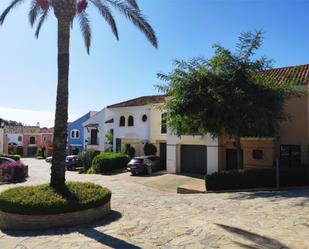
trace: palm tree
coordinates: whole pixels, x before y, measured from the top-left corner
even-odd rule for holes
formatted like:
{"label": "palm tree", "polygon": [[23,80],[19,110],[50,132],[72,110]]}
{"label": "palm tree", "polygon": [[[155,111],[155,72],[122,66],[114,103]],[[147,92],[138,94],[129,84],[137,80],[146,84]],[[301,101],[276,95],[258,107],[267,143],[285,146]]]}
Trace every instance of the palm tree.
{"label": "palm tree", "polygon": [[[65,191],[65,164],[67,132],[68,106],[68,90],[69,60],[70,30],[74,19],[78,18],[85,44],[88,54],[91,43],[91,32],[90,23],[87,12],[88,3],[92,4],[99,12],[110,27],[117,40],[119,40],[117,26],[110,8],[112,7],[118,10],[139,29],[143,32],[153,46],[157,49],[157,39],[154,31],[150,25],[143,16],[137,4],[136,0],[32,0],[29,15],[29,20],[32,27],[38,20],[35,36],[38,38],[41,28],[47,17],[50,11],[53,11],[57,20],[58,34],[58,80],[54,132],[53,155],[50,184],[56,191],[61,192]],[[7,15],[12,9],[26,0],[13,0],[9,6],[4,11],[0,17],[0,24],[2,25]]]}

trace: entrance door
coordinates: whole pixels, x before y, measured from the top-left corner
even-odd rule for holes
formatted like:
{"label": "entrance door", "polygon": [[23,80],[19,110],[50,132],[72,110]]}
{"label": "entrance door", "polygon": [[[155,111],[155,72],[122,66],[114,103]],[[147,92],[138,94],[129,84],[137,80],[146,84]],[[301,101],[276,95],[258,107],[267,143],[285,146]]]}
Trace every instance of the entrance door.
{"label": "entrance door", "polygon": [[120,138],[116,138],[116,152],[121,152],[121,139]]}
{"label": "entrance door", "polygon": [[300,167],[301,165],[301,146],[299,145],[280,145],[280,166],[283,167],[287,168]]}
{"label": "entrance door", "polygon": [[160,157],[162,165],[162,168],[165,169],[166,169],[166,143],[160,143]]}
{"label": "entrance door", "polygon": [[[235,149],[226,149],[226,170],[233,170],[237,169],[237,150]],[[243,150],[242,152],[242,158],[243,156]]]}
{"label": "entrance door", "polygon": [[37,147],[28,147],[28,157],[35,157],[37,152]]}
{"label": "entrance door", "polygon": [[203,174],[203,175],[207,173],[207,146],[201,145],[181,145],[181,172],[186,173],[199,174]]}

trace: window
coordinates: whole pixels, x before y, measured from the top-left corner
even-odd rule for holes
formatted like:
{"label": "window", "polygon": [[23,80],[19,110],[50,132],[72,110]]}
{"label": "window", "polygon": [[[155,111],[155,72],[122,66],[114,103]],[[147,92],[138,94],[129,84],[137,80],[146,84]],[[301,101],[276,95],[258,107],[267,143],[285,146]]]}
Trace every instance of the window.
{"label": "window", "polygon": [[145,122],[146,122],[148,117],[147,116],[145,113],[142,117],[142,121]]}
{"label": "window", "polygon": [[134,126],[134,120],[133,116],[129,116],[128,119],[128,126]]}
{"label": "window", "polygon": [[35,141],[35,137],[31,136],[29,140],[29,144],[35,144],[36,142]]}
{"label": "window", "polygon": [[46,141],[46,137],[44,135],[43,139],[44,143]]}
{"label": "window", "polygon": [[18,136],[18,141],[21,142],[22,140],[22,136]]}
{"label": "window", "polygon": [[90,145],[98,145],[98,141],[97,136],[98,138],[97,133],[98,135],[98,131],[97,129],[93,129],[91,130]]}
{"label": "window", "polygon": [[76,139],[78,139],[80,137],[80,133],[79,130],[75,129],[71,131],[71,138]]}
{"label": "window", "polygon": [[252,151],[252,155],[253,159],[263,159],[263,150],[256,149]]}
{"label": "window", "polygon": [[119,125],[120,127],[124,127],[125,125],[125,117],[123,116],[120,117]]}
{"label": "window", "polygon": [[167,113],[162,113],[161,116],[161,134],[166,134],[167,132]]}

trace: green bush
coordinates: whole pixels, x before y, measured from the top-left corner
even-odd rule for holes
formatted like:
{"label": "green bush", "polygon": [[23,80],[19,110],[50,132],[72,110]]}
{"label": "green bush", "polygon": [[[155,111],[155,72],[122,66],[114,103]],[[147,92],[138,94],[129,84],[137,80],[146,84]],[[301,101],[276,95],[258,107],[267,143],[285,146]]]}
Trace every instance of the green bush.
{"label": "green bush", "polygon": [[41,156],[36,156],[36,159],[41,160],[45,158]]}
{"label": "green bush", "polygon": [[156,146],[150,143],[146,143],[144,147],[144,153],[146,156],[149,155],[156,155],[157,151],[157,150]]}
{"label": "green bush", "polygon": [[34,186],[18,187],[7,190],[0,194],[0,210],[5,212],[23,214],[31,215],[50,214],[55,214],[79,211],[100,206],[108,202],[111,198],[111,191],[96,184],[91,183],[71,182],[67,182],[66,185],[68,189],[68,193],[65,197],[57,193],[47,184]]}
{"label": "green bush", "polygon": [[10,158],[16,161],[16,162],[20,161],[21,156],[17,154],[1,154],[1,157],[5,157]]}
{"label": "green bush", "polygon": [[78,155],[79,158],[82,162],[84,170],[84,172],[88,172],[86,171],[91,167],[92,163],[93,160],[95,156],[99,155],[102,152],[93,149],[89,149],[85,151],[81,151]]}
{"label": "green bush", "polygon": [[[237,170],[217,172],[212,174],[205,177],[207,190],[220,190],[239,189],[272,187],[276,187],[276,173],[275,169],[258,169],[254,170]],[[302,186],[309,185],[308,173],[306,168],[289,168],[285,169],[280,169],[279,177],[280,181],[280,187],[298,186]]]}
{"label": "green bush", "polygon": [[129,162],[129,157],[121,153],[115,152],[106,152],[108,153],[103,153],[98,155],[93,159],[92,166],[87,172],[88,173],[103,173],[111,171],[117,169],[125,168],[126,167],[128,162]]}

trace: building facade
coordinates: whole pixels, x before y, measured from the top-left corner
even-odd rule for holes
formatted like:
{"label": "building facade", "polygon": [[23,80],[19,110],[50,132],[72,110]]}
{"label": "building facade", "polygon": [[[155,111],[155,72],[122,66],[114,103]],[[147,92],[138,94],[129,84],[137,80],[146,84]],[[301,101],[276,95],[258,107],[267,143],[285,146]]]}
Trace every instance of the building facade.
{"label": "building facade", "polygon": [[68,155],[77,154],[84,149],[84,130],[83,123],[97,113],[93,111],[90,111],[76,120],[68,124],[68,134],[67,153]]}

